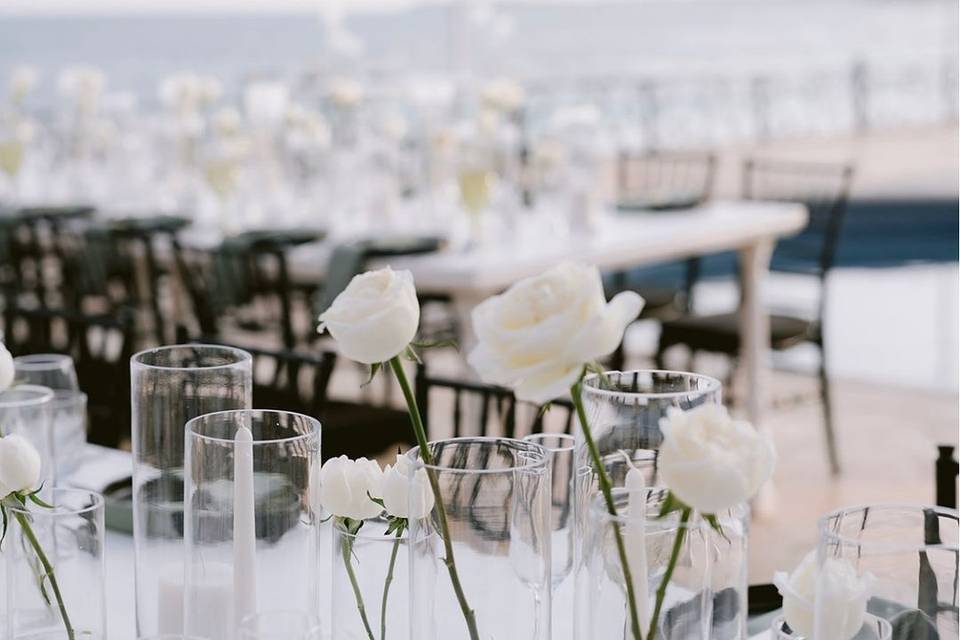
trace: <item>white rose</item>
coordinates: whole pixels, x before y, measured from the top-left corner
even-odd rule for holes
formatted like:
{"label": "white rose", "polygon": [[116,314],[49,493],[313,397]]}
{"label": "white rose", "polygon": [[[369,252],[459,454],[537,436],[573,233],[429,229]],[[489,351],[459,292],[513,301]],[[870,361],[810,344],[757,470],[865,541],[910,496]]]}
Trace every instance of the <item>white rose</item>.
{"label": "white rose", "polygon": [[362,86],[356,81],[349,78],[342,77],[333,79],[329,86],[329,94],[332,101],[336,106],[344,108],[349,108],[357,106],[362,100],[364,96],[364,91]]}
{"label": "white rose", "polygon": [[658,454],[659,469],[664,483],[681,501],[705,514],[716,514],[746,501],[756,494],[772,473],[776,457],[772,441],[744,421],[733,420],[723,405],[705,404],[687,411],[671,407],[666,417],[660,419],[660,428],[664,438]]}
{"label": "white rose", "polygon": [[395,465],[389,465],[384,469],[382,487],[381,491],[385,509],[388,515],[403,518],[423,519],[429,515],[435,503],[434,498],[425,469],[421,468],[415,470],[415,464],[405,455],[397,455]]}
{"label": "white rose", "polygon": [[360,520],[376,517],[383,511],[382,507],[371,500],[370,496],[379,497],[381,492],[382,471],[376,461],[363,458],[352,460],[345,455],[325,461],[319,473],[319,502],[334,516]]}
{"label": "white rose", "polygon": [[819,628],[828,632],[827,637],[836,640],[849,640],[857,634],[863,625],[868,601],[873,587],[874,579],[871,575],[858,576],[853,566],[845,560],[834,558],[827,559],[823,566],[823,575],[818,579],[816,551],[808,553],[791,575],[784,572],[776,573],[773,580],[783,598],[784,619],[794,633],[809,638],[814,637],[814,609],[818,587],[825,590],[820,599],[821,617]]}
{"label": "white rose", "polygon": [[0,438],[0,499],[4,498],[12,492],[18,492],[32,490],[38,487],[40,481],[41,465],[41,459],[38,451],[25,437],[15,434]]}
{"label": "white rose", "polygon": [[344,291],[339,294],[330,307],[320,317],[319,331],[327,330],[337,342],[341,351],[346,357],[361,363],[371,364],[386,362],[403,351],[415,337],[419,321],[420,310],[412,275],[409,271],[394,271],[388,267],[355,276]]}
{"label": "white rose", "polygon": [[621,293],[606,303],[600,274],[596,267],[564,263],[541,275],[520,281],[504,293],[486,300],[474,309],[471,319],[478,342],[467,360],[486,382],[510,386],[521,400],[543,403],[562,395],[580,376],[584,365],[613,352],[620,343],[627,326],[637,318],[644,300],[633,292]]}
{"label": "white rose", "polygon": [[26,66],[17,66],[11,73],[9,84],[10,91],[15,101],[19,101],[26,97],[35,87],[38,81],[39,76],[37,71],[34,67]]}
{"label": "white rose", "polygon": [[0,344],[0,392],[9,388],[13,383],[15,376],[15,367],[13,357],[2,342]]}

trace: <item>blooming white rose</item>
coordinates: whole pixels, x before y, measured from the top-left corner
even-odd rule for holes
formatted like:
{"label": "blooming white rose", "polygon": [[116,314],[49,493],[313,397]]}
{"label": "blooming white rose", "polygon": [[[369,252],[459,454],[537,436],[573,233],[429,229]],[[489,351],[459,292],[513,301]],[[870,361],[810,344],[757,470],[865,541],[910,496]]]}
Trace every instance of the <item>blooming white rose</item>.
{"label": "blooming white rose", "polygon": [[330,307],[320,317],[319,331],[327,330],[337,342],[341,351],[346,357],[361,363],[371,364],[386,362],[403,351],[414,338],[419,323],[420,309],[412,275],[409,271],[394,271],[388,267],[355,276],[344,291],[339,294]]}
{"label": "blooming white rose", "polygon": [[378,516],[383,511],[382,507],[371,500],[369,496],[380,497],[383,472],[376,461],[363,458],[352,460],[345,455],[325,461],[320,471],[319,478],[320,487],[318,496],[320,504],[335,516],[357,520],[361,520]]}
{"label": "blooming white rose", "polygon": [[705,514],[716,514],[752,498],[771,475],[775,464],[776,456],[772,441],[746,422],[732,419],[724,406],[716,404],[704,404],[687,411],[671,407],[666,417],[660,419],[660,428],[664,438],[658,454],[658,465],[664,483],[681,501]]}
{"label": "blooming white rose", "polygon": [[622,292],[606,303],[600,274],[596,267],[564,262],[541,275],[520,281],[504,293],[488,299],[473,309],[472,320],[478,343],[467,360],[486,382],[510,386],[521,400],[543,403],[562,395],[581,375],[584,365],[613,352],[620,343],[627,326],[637,318],[644,300],[634,292]]}
{"label": "blooming white rose", "polygon": [[486,107],[504,113],[511,113],[521,108],[526,98],[524,88],[514,80],[507,78],[495,78],[487,83],[481,91],[481,100]]}
{"label": "blooming white rose", "polygon": [[808,553],[792,573],[779,572],[774,575],[774,583],[783,597],[784,620],[796,634],[809,638],[814,636],[814,609],[818,587],[825,590],[820,599],[821,615],[820,628],[828,632],[828,637],[834,640],[849,640],[859,632],[864,623],[864,618],[875,579],[869,574],[858,576],[853,566],[844,559],[828,558],[822,568],[823,573],[818,581],[816,551]]}
{"label": "blooming white rose", "polygon": [[415,469],[415,464],[406,455],[398,454],[394,465],[389,465],[384,469],[381,493],[387,515],[403,518],[423,519],[427,517],[433,508],[435,501],[425,469]]}
{"label": "blooming white rose", "polygon": [[10,76],[9,85],[9,89],[13,99],[16,102],[20,102],[36,87],[39,76],[37,71],[34,67],[22,65],[14,68]]}
{"label": "blooming white rose", "polygon": [[329,95],[332,102],[337,106],[343,108],[351,108],[356,106],[363,100],[364,94],[363,86],[355,80],[347,77],[340,77],[332,79],[328,87]]}
{"label": "blooming white rose", "polygon": [[4,391],[12,385],[15,377],[15,364],[12,356],[3,343],[0,343],[0,391]]}
{"label": "blooming white rose", "polygon": [[26,491],[36,489],[40,483],[41,459],[38,451],[25,437],[15,434],[0,438],[0,499],[4,498],[12,492]]}

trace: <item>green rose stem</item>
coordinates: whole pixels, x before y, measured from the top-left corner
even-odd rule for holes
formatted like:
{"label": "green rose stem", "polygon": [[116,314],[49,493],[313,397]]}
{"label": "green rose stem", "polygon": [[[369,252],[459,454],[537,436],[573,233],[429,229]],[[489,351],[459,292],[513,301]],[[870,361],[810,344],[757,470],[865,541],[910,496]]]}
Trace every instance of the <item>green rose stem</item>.
{"label": "green rose stem", "polygon": [[394,570],[401,542],[401,537],[403,533],[403,529],[398,529],[396,535],[393,545],[387,573],[385,580],[380,612],[381,640],[385,640],[386,636],[386,619],[388,596],[389,590],[394,578]]}
{"label": "green rose stem", "polygon": [[654,610],[651,620],[648,634],[648,638],[654,638],[657,630],[658,620],[665,597],[667,587],[677,564],[684,537],[686,532],[686,525],[689,520],[692,511],[690,507],[683,507],[681,514],[677,534],[674,542],[671,554],[665,573],[656,593],[656,598]]}
{"label": "green rose stem", "polygon": [[[363,599],[351,561],[352,542],[353,538],[344,537],[341,544],[343,560],[354,594],[360,616],[369,640],[376,640],[368,619]],[[350,529],[345,527],[348,533]]]}
{"label": "green rose stem", "polygon": [[45,577],[49,578],[51,586],[54,592],[56,598],[62,621],[66,629],[68,640],[75,640],[75,633],[66,610],[54,570],[33,531],[28,518],[24,513],[17,509],[13,509],[14,516],[20,525],[26,537],[37,556],[45,572]]}
{"label": "green rose stem", "polygon": [[446,513],[435,472],[431,467],[434,463],[424,427],[415,398],[398,356],[394,356],[390,361],[391,368],[402,389],[408,408],[409,415],[420,453],[421,458],[427,467],[427,474],[435,500],[435,507],[445,550],[444,562],[449,573],[453,588],[466,623],[471,640],[480,640],[475,613],[468,604],[459,577],[455,563],[453,547],[450,537]]}
{"label": "green rose stem", "polygon": [[[601,457],[589,427],[582,401],[582,389],[584,373],[580,378],[570,389],[571,395],[574,403],[591,459],[596,470],[599,483],[609,514],[617,518],[617,513],[616,505],[613,499],[611,481],[602,463]],[[640,621],[637,610],[633,581],[629,566],[625,545],[619,521],[614,520],[612,524],[617,549],[626,585],[627,602],[630,615],[630,627],[634,640],[643,640]],[[655,630],[655,623],[651,626]],[[654,638],[651,634],[647,638]]]}

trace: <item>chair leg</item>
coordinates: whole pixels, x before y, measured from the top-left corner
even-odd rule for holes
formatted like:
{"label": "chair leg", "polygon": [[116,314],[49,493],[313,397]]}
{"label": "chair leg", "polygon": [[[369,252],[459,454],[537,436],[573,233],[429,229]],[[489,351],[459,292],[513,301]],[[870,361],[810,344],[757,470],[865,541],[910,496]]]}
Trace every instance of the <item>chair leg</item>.
{"label": "chair leg", "polygon": [[821,346],[821,362],[819,371],[821,398],[823,412],[825,436],[826,437],[829,461],[832,475],[838,475],[840,472],[840,466],[832,415],[832,410],[830,394],[830,386],[827,373],[825,347]]}

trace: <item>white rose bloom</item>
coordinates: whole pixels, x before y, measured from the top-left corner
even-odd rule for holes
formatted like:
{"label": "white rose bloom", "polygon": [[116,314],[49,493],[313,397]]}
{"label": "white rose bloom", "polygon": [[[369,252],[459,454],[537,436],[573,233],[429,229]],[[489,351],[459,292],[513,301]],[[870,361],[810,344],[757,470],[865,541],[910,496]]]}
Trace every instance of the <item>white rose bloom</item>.
{"label": "white rose bloom", "polygon": [[627,326],[636,319],[643,305],[643,298],[632,292],[620,293],[608,303],[605,298],[600,274],[596,267],[564,262],[541,275],[520,281],[504,293],[488,299],[473,309],[472,320],[478,343],[467,359],[484,381],[512,387],[520,400],[544,403],[561,396],[581,375],[584,365],[613,352],[620,343]]}
{"label": "white rose bloom", "polygon": [[11,386],[15,377],[15,367],[13,357],[2,342],[0,345],[0,393]]}
{"label": "white rose bloom", "polygon": [[320,471],[319,478],[320,487],[318,496],[320,504],[334,516],[360,520],[376,517],[382,512],[383,508],[371,500],[369,496],[380,497],[383,472],[376,461],[363,458],[352,460],[345,455],[325,461]]}
{"label": "white rose bloom", "polygon": [[658,465],[664,483],[681,501],[705,514],[716,514],[748,500],[756,494],[772,473],[776,458],[774,447],[770,439],[753,428],[749,423],[732,419],[723,405],[705,404],[687,411],[671,408],[668,415],[660,420],[660,428],[664,439],[658,454]]}
{"label": "white rose bloom", "polygon": [[34,67],[26,66],[19,66],[14,68],[10,76],[9,87],[11,93],[15,101],[19,101],[26,97],[36,86],[38,81],[39,75],[37,71]]}
{"label": "white rose bloom", "polygon": [[329,85],[329,94],[332,101],[336,106],[344,108],[349,108],[357,106],[363,99],[364,95],[364,89],[360,83],[350,78],[342,77],[333,79]]}
{"label": "white rose bloom", "polygon": [[[425,518],[430,514],[435,502],[425,468],[415,469],[415,464],[405,455],[399,454],[394,465],[389,465],[384,469],[382,487],[382,497],[387,514],[394,517],[420,519]],[[411,494],[411,484],[416,486]]]}
{"label": "white rose bloom", "polygon": [[[834,640],[849,640],[857,635],[863,625],[868,602],[875,579],[870,575],[858,576],[853,566],[845,560],[830,557],[823,565],[824,574],[820,580],[820,586],[825,589],[821,599],[821,628],[829,632],[828,637]],[[773,581],[783,597],[784,620],[796,634],[811,638],[814,634],[814,615],[818,578],[816,555],[815,551],[808,553],[791,575],[784,572],[776,573]]]}
{"label": "white rose bloom", "polygon": [[342,353],[348,358],[361,363],[370,364],[386,362],[403,351],[414,338],[419,324],[420,310],[412,275],[409,271],[394,271],[388,267],[355,276],[344,291],[339,294],[330,307],[320,317],[319,331],[327,330],[337,342]]}
{"label": "white rose bloom", "polygon": [[0,499],[4,498],[12,492],[28,491],[38,488],[40,482],[41,464],[41,458],[35,447],[25,437],[15,434],[0,438]]}

